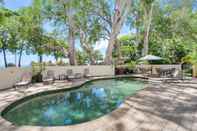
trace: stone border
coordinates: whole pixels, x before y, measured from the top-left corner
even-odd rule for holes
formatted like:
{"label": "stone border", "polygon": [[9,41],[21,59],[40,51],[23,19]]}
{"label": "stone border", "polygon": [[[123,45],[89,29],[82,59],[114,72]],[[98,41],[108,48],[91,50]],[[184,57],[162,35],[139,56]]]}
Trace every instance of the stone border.
{"label": "stone border", "polygon": [[[146,81],[148,81],[149,78],[141,76],[125,75],[120,75],[122,76],[117,76],[99,77],[93,78],[86,80],[81,83],[77,83],[76,85],[72,85],[65,88],[55,89],[44,91],[39,92],[35,92],[32,94],[28,94],[27,96],[23,96],[22,98],[17,99],[13,102],[10,103],[6,106],[1,108],[0,122],[4,124],[0,126],[4,126],[8,128],[9,131],[11,127],[12,128],[23,128],[19,130],[22,131],[30,131],[28,130],[37,131],[41,131],[39,130],[46,131],[51,131],[51,129],[59,130],[63,129],[64,131],[68,131],[74,128],[76,128],[77,131],[82,129],[85,128],[94,127],[94,129],[96,129],[105,125],[108,120],[109,123],[110,115],[111,115],[116,112],[120,111],[121,109],[128,108],[124,103],[128,100],[127,99],[126,97],[125,100],[122,105],[111,112],[94,120],[81,123],[72,125],[60,126],[29,126],[31,125],[23,126],[18,126],[2,117],[2,115],[3,115],[9,111],[10,109],[24,101],[40,96],[45,95],[56,93],[64,91],[74,90],[77,89],[86,84],[93,81],[100,80],[112,79],[121,78],[129,78],[140,79]],[[147,88],[146,87],[140,90],[141,91]],[[136,95],[138,92],[135,94],[132,95]],[[64,85],[63,87],[65,87]],[[128,97],[130,97],[129,95]]]}

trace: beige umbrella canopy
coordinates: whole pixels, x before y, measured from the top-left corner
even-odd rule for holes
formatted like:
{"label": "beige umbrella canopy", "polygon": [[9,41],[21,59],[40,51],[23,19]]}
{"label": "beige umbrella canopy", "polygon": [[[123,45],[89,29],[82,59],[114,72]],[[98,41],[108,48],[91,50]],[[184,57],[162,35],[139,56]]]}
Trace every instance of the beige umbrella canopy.
{"label": "beige umbrella canopy", "polygon": [[151,55],[147,55],[139,59],[141,61],[146,61],[144,60],[149,61],[161,60],[164,59],[158,56]]}
{"label": "beige umbrella canopy", "polygon": [[[151,55],[147,55],[139,59],[141,61],[158,61],[164,59],[158,56]],[[151,75],[153,72],[153,68],[151,64]]]}

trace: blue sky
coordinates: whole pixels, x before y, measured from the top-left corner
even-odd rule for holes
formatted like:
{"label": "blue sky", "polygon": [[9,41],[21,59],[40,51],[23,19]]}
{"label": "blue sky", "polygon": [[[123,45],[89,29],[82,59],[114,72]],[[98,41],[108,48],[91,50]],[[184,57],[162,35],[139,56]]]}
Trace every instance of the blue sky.
{"label": "blue sky", "polygon": [[10,9],[15,10],[19,8],[31,5],[32,1],[33,0],[3,0],[6,2],[4,3],[5,7],[6,7]]}
{"label": "blue sky", "polygon": [[[4,0],[4,6],[7,8],[14,10],[16,10],[22,7],[30,6],[32,2],[32,0]],[[38,59],[37,55],[29,55],[23,54],[22,59],[22,65],[27,66],[33,61],[37,61]],[[107,46],[107,41],[105,40],[101,40],[101,41],[96,43],[95,49],[101,50],[102,54],[104,54]],[[14,63],[18,60],[18,56],[13,55],[15,54],[7,53],[8,64],[9,63]],[[127,34],[129,32],[129,28],[126,26],[125,25],[121,31],[121,34]],[[54,61],[54,57],[50,56],[44,56],[44,61]],[[0,67],[4,66],[3,55],[4,54],[0,53]],[[51,29],[50,25],[47,22],[44,26],[45,29],[46,27],[46,30],[50,31]],[[77,48],[80,48],[79,44],[76,44]]]}
{"label": "blue sky", "polygon": [[[4,6],[7,8],[14,10],[16,10],[22,7],[30,6],[32,2],[32,0],[4,0]],[[27,55],[24,53],[22,57],[22,65],[27,66],[33,61],[37,61],[38,60],[38,56],[36,55]],[[16,63],[14,62],[18,60],[18,56],[16,55],[15,57],[15,55],[8,52],[7,55],[7,59],[8,63]],[[4,54],[0,53],[0,67],[4,66],[3,55]],[[52,60],[50,61],[54,61],[54,57],[50,56],[44,56],[44,60],[47,61]]]}

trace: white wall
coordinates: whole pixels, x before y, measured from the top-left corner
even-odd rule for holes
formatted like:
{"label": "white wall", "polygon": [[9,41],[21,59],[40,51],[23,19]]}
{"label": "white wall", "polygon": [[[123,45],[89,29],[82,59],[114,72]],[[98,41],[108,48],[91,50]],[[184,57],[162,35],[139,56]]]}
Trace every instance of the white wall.
{"label": "white wall", "polygon": [[116,73],[115,72],[114,66],[110,65],[92,65],[90,66],[47,66],[46,69],[45,73],[48,70],[53,70],[56,76],[60,75],[61,74],[66,74],[66,73],[68,69],[72,69],[74,74],[77,73],[82,73],[82,74],[84,73],[84,69],[87,68],[89,69],[91,77],[92,76],[112,76]]}
{"label": "white wall", "polygon": [[[91,77],[92,76],[113,76],[115,72],[114,66],[108,65],[98,65],[92,66],[92,65],[90,66],[48,66],[47,65],[45,73],[48,70],[53,70],[56,76],[60,75],[61,74],[66,74],[66,73],[68,69],[72,69],[73,71],[73,73],[84,73],[84,69],[87,68],[89,69]],[[9,68],[8,68],[0,70],[0,90],[12,87],[16,82],[20,80],[21,76],[24,72],[31,72],[31,67],[27,68],[21,68],[11,67]],[[176,68],[177,70],[181,70],[181,65],[152,65],[153,69],[153,74],[155,68],[164,68],[162,69],[171,68]],[[151,67],[151,65],[137,65],[137,67]]]}
{"label": "white wall", "polygon": [[[89,68],[91,77],[92,76],[110,76],[114,75],[114,67],[112,66],[102,66],[102,65],[97,66],[99,65],[95,66],[50,66],[46,67],[46,71],[45,72],[48,70],[53,70],[56,76],[58,76],[60,74],[66,74],[66,72],[68,69],[72,69],[73,71],[73,73],[82,73],[83,75],[85,67],[86,68]],[[9,88],[13,87],[14,84],[18,81],[20,81],[21,77],[24,72],[31,72],[31,67],[26,68],[22,68],[11,67],[4,69],[0,70],[0,90]]]}
{"label": "white wall", "polygon": [[20,80],[21,77],[24,72],[31,72],[31,68],[22,68],[11,67],[4,69],[0,70],[0,90],[8,88],[13,87],[13,86],[16,82]]}

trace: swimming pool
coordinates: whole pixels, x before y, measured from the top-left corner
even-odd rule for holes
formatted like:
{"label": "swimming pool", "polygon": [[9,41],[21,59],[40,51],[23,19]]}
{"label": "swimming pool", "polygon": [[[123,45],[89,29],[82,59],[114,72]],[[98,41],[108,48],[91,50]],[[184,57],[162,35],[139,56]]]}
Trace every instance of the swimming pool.
{"label": "swimming pool", "polygon": [[110,79],[98,80],[86,83],[79,88],[67,91],[56,92],[48,94],[41,95],[33,98],[21,101],[5,111],[1,114],[5,119],[11,122],[16,125],[21,125],[44,126],[60,126],[77,124],[93,120],[105,115],[111,112],[116,109],[124,102],[125,98],[134,94],[138,91],[144,88],[144,83],[143,81],[130,78],[118,78],[114,79]]}

